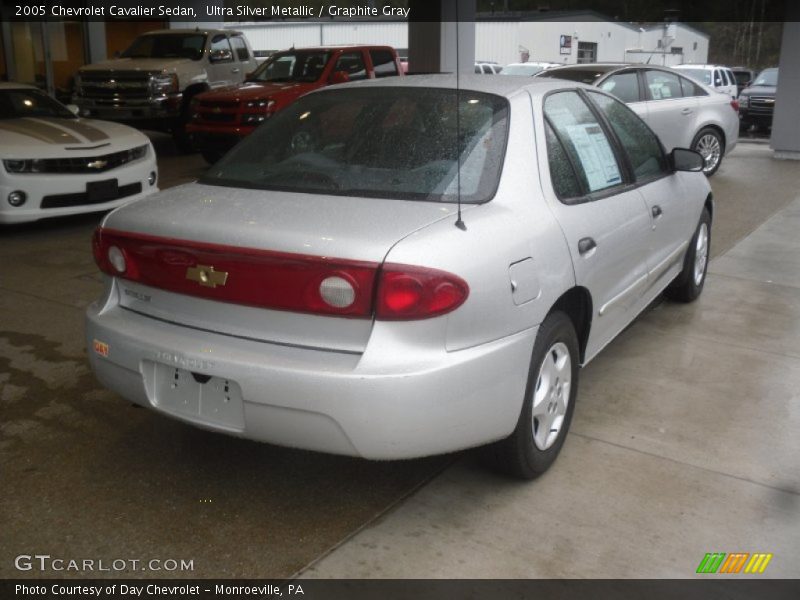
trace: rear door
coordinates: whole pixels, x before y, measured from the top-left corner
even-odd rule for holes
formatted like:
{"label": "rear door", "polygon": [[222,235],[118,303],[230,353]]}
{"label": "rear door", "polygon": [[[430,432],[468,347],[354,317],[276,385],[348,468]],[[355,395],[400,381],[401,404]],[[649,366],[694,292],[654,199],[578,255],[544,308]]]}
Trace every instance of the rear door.
{"label": "rear door", "polygon": [[592,333],[587,346],[586,357],[590,358],[614,337],[633,318],[632,309],[646,288],[647,280],[646,256],[651,222],[642,195],[629,183],[623,161],[609,135],[596,114],[575,90],[549,94],[544,101],[546,141],[553,193],[557,197],[551,204],[562,229],[570,250],[577,285],[585,287],[590,291],[593,301]]}
{"label": "rear door", "polygon": [[668,152],[677,147],[688,147],[696,130],[695,124],[697,119],[698,106],[696,97],[684,97],[679,76],[675,73],[663,70],[645,69],[641,75],[646,101],[646,115],[637,112],[657,135]]}
{"label": "rear door", "polygon": [[224,86],[236,82],[241,81],[241,66],[234,53],[227,34],[216,34],[211,38],[208,70],[209,76],[209,84],[212,88]]}

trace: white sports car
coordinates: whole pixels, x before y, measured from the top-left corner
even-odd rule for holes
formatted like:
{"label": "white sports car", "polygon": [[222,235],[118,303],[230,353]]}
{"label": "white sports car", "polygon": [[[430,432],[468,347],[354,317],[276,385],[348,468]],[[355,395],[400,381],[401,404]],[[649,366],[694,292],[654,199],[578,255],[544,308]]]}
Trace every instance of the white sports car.
{"label": "white sports car", "polygon": [[35,87],[14,83],[0,83],[0,224],[17,223],[74,214],[108,210],[158,191],[155,153],[149,138],[135,129],[115,123],[77,118],[73,112]]}

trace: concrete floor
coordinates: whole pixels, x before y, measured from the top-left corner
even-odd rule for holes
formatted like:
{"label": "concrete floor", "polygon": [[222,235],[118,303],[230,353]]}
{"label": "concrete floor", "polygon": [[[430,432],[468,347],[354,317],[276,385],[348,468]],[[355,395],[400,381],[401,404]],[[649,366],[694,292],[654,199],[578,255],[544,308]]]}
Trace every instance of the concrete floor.
{"label": "concrete floor", "polygon": [[[763,551],[775,554],[766,575],[800,577],[800,539],[800,371],[800,254],[795,233],[800,225],[800,164],[774,161],[766,145],[741,144],[712,180],[717,206],[712,253],[715,257],[703,297],[691,307],[664,302],[647,312],[582,373],[581,391],[570,438],[553,470],[536,482],[521,485],[485,472],[471,453],[398,463],[374,463],[282,449],[204,432],[129,405],[97,384],[88,369],[82,344],[83,308],[99,295],[99,281],[88,244],[97,215],[0,229],[0,523],[0,577],[40,576],[13,570],[14,555],[41,552],[61,557],[194,559],[195,571],[170,576],[215,577],[391,577],[690,577],[706,551]],[[200,157],[175,157],[164,138],[158,138],[162,188],[195,178],[205,168]]]}

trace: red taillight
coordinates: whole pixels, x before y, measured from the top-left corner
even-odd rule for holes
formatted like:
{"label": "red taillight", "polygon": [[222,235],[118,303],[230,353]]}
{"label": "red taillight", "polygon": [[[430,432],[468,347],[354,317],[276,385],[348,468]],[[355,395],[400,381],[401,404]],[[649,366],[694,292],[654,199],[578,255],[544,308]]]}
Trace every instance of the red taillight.
{"label": "red taillight", "polygon": [[736,99],[732,99],[730,104],[734,111],[739,112],[739,101]]}
{"label": "red taillight", "polygon": [[[466,282],[454,275],[438,270],[403,265],[389,264],[380,269],[377,263],[278,252],[159,237],[98,228],[92,242],[94,258],[99,268],[107,274],[173,292],[215,300],[273,309],[361,318],[374,317],[387,320],[411,320],[427,318],[451,312],[465,301],[469,291]],[[377,284],[377,301],[373,310],[373,291]]]}
{"label": "red taillight", "polygon": [[378,284],[376,307],[376,318],[382,320],[412,320],[428,318],[448,313],[459,307],[466,299],[470,290],[464,280],[452,274],[434,269],[393,264],[388,264],[383,267]]}

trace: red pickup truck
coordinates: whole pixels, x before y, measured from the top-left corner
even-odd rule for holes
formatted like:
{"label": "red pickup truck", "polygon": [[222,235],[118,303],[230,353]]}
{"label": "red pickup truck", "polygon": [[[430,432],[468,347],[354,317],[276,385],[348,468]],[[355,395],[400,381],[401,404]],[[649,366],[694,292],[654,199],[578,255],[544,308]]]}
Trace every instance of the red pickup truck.
{"label": "red pickup truck", "polygon": [[194,145],[209,163],[216,162],[223,154],[276,112],[290,104],[302,95],[326,85],[364,79],[403,75],[398,55],[391,46],[356,45],[352,46],[335,46],[294,49],[275,53],[250,74],[242,85],[202,93],[194,97],[191,106],[191,121],[186,128]]}

